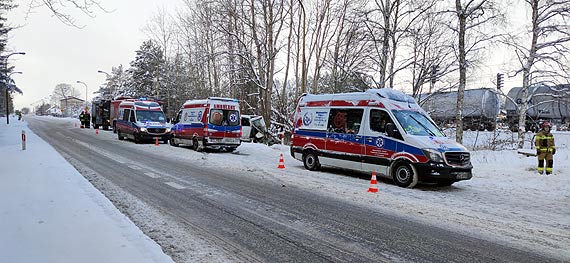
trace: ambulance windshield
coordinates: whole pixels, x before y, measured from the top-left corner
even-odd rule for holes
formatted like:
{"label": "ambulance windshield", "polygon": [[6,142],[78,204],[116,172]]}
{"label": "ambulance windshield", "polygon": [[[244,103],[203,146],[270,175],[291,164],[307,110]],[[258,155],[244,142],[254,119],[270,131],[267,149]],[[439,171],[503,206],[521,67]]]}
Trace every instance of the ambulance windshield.
{"label": "ambulance windshield", "polygon": [[392,110],[393,113],[398,121],[404,129],[407,134],[419,136],[424,136],[445,137],[445,136],[438,127],[434,124],[425,116],[419,112],[407,110]]}
{"label": "ambulance windshield", "polygon": [[146,122],[165,122],[166,119],[164,113],[161,111],[155,111],[141,110],[137,110],[136,113],[136,120],[143,123]]}

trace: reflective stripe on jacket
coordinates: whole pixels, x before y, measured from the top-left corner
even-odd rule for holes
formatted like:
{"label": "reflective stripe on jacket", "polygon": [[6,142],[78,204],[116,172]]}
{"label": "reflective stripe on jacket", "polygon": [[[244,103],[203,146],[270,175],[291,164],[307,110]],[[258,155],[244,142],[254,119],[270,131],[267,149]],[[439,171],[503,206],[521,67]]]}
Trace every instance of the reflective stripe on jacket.
{"label": "reflective stripe on jacket", "polygon": [[555,147],[554,140],[554,136],[549,132],[544,131],[546,130],[540,130],[535,136],[535,145],[537,149],[538,150],[544,152],[552,152],[552,151]]}

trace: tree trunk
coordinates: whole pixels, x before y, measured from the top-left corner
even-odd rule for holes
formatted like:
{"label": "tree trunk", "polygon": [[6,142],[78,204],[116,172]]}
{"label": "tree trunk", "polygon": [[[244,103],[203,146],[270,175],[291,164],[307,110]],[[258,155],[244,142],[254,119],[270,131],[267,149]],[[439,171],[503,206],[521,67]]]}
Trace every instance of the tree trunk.
{"label": "tree trunk", "polygon": [[275,55],[276,51],[274,45],[274,29],[273,27],[274,23],[273,2],[270,0],[268,0],[265,7],[267,9],[265,13],[266,15],[265,21],[266,25],[266,33],[268,38],[266,43],[267,47],[267,75],[265,93],[265,98],[263,110],[264,110],[263,115],[265,119],[266,127],[269,128],[271,123],[272,103],[272,92],[274,83],[274,79]]}
{"label": "tree trunk", "polygon": [[385,3],[383,15],[384,21],[384,28],[382,44],[382,52],[380,60],[379,84],[378,82],[379,87],[384,88],[386,87],[386,79],[387,65],[389,53],[390,45],[390,16],[391,0],[385,0],[384,5]]}
{"label": "tree trunk", "polygon": [[391,48],[391,52],[388,71],[388,86],[393,89],[394,81],[394,70],[397,52],[397,43],[398,41],[396,37],[396,33],[398,22],[399,14],[400,0],[396,0],[394,3],[395,7],[394,13],[394,19],[393,28],[390,32]]}
{"label": "tree trunk", "polygon": [[524,145],[524,138],[526,129],[526,115],[528,104],[528,92],[531,80],[531,71],[537,51],[538,31],[538,1],[532,1],[532,36],[531,45],[527,59],[525,64],[523,67],[523,84],[521,98],[522,102],[519,109],[518,134],[518,144],[517,146],[520,150]]}
{"label": "tree trunk", "polygon": [[290,0],[290,8],[291,8],[289,24],[289,36],[287,42],[287,56],[285,72],[282,91],[281,96],[281,101],[282,113],[286,113],[287,97],[286,93],[287,93],[288,78],[290,66],[291,48],[291,42],[293,34],[293,19],[294,13],[293,15],[294,0]]}
{"label": "tree trunk", "polygon": [[466,17],[462,6],[461,5],[461,0],[456,0],[456,9],[459,21],[459,52],[459,72],[460,76],[457,96],[456,113],[455,123],[456,127],[456,141],[461,144],[463,140],[463,127],[462,112],[464,96],[464,93],[466,85],[466,73],[467,69],[466,64],[465,38],[466,24]]}

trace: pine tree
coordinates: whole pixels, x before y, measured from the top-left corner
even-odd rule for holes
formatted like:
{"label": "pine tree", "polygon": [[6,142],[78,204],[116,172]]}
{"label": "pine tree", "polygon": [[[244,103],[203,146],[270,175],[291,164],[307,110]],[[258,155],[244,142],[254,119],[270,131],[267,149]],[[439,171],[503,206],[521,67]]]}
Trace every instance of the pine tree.
{"label": "pine tree", "polygon": [[160,81],[165,79],[163,76],[165,62],[162,49],[150,39],[141,45],[140,49],[136,51],[136,55],[135,60],[130,63],[130,67],[127,71],[127,75],[130,75],[130,80],[125,90],[126,93],[137,96],[154,96],[159,98],[167,96],[162,87],[166,85]]}
{"label": "pine tree", "polygon": [[[0,54],[4,53],[8,38],[8,34],[12,28],[6,24],[7,22],[6,13],[10,10],[16,7],[16,5],[12,3],[12,0],[0,0]],[[7,93],[5,90],[6,86],[5,84],[10,82],[7,77],[11,69],[8,65],[0,65],[0,81],[1,85],[0,90],[0,112],[5,112],[5,97]],[[9,101],[10,108],[13,108],[12,98],[9,97],[10,103]],[[0,55],[0,61],[4,62],[4,57]],[[13,109],[9,109],[10,111]]]}

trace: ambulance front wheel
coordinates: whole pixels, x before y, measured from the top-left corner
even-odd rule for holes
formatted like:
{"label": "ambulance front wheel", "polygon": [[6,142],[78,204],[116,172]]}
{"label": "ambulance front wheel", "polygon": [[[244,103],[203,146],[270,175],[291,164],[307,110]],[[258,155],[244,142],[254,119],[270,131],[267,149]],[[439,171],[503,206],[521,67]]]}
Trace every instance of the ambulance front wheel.
{"label": "ambulance front wheel", "polygon": [[303,155],[303,160],[304,166],[307,170],[314,171],[318,170],[320,169],[320,165],[317,154],[313,152],[305,152]]}
{"label": "ambulance front wheel", "polygon": [[179,146],[178,142],[177,144],[174,137],[175,136],[171,136],[170,141],[169,139],[170,145],[175,146]]}
{"label": "ambulance front wheel", "polygon": [[120,131],[117,130],[118,140],[124,140],[124,138]]}
{"label": "ambulance front wheel", "polygon": [[418,180],[418,176],[413,167],[409,163],[404,161],[400,161],[394,165],[394,168],[392,174],[395,184],[401,187],[413,188],[417,184]]}

